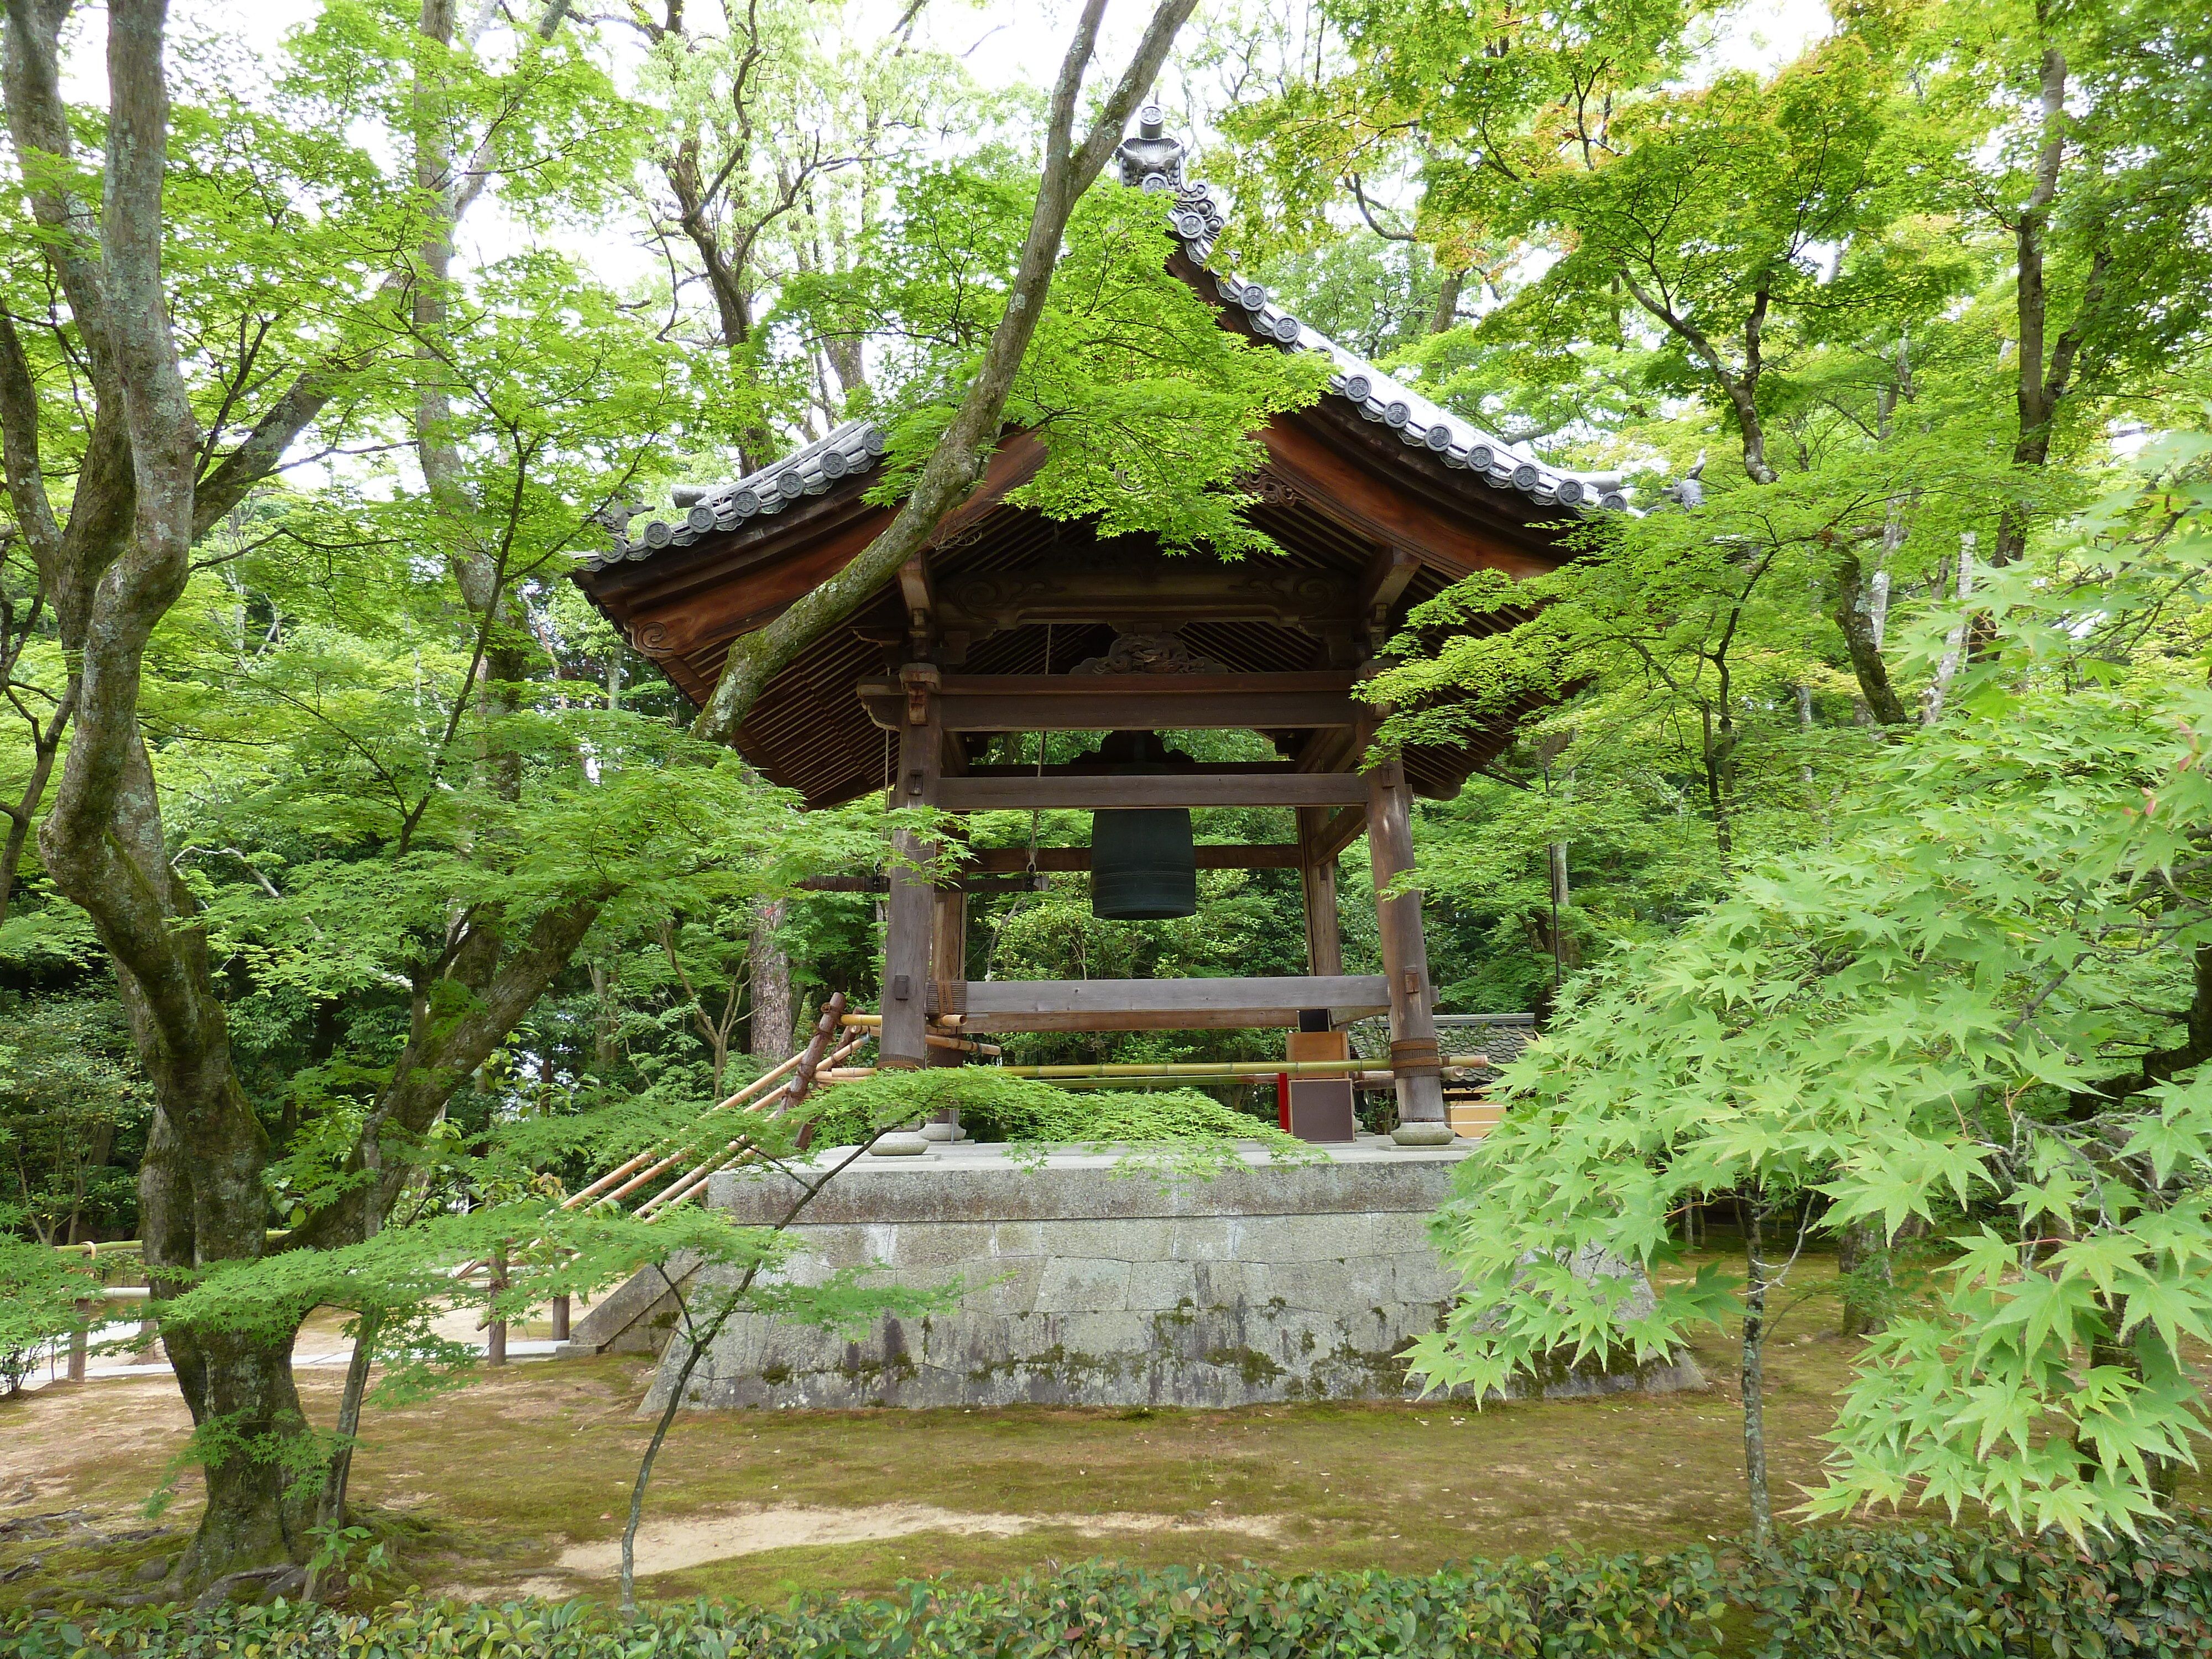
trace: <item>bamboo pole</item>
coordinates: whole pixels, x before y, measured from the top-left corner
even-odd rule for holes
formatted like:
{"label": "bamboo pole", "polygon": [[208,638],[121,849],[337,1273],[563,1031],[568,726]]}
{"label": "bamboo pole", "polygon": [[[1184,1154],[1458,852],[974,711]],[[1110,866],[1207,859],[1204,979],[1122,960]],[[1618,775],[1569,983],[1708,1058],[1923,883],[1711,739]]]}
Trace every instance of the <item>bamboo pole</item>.
{"label": "bamboo pole", "polygon": [[[994,1068],[1004,1075],[1045,1080],[1098,1079],[1233,1077],[1244,1078],[1286,1074],[1294,1077],[1340,1077],[1355,1073],[1391,1073],[1393,1067],[1373,1060],[1352,1059],[1320,1061],[1248,1061],[1007,1066]],[[1457,1056],[1446,1059],[1443,1064],[1449,1068],[1486,1068],[1490,1063],[1482,1056]]]}
{"label": "bamboo pole", "polygon": [[[696,1141],[687,1141],[660,1158],[651,1167],[633,1176],[611,1192],[601,1195],[606,1200],[617,1201],[697,1152]],[[787,1073],[796,1071],[807,1056],[804,1049],[799,1054],[713,1109],[718,1111],[732,1108],[743,1101],[747,1109],[757,1109],[768,1085]],[[564,1202],[563,1208],[573,1207],[577,1200]],[[694,1121],[693,1131],[708,1114],[702,1114],[701,1119]]]}
{"label": "bamboo pole", "polygon": [[[791,1057],[769,1072],[742,1086],[738,1091],[701,1114],[701,1118],[742,1104],[797,1068],[804,1056],[803,1053]],[[653,1149],[649,1147],[562,1201],[562,1209],[571,1209],[599,1197],[605,1187],[635,1171],[640,1164],[654,1156]],[[669,1161],[672,1162],[691,1148],[680,1148]]]}
{"label": "bamboo pole", "polygon": [[[661,1193],[645,1201],[637,1211],[641,1218],[648,1217],[661,1208],[680,1203],[716,1172],[746,1149],[748,1143],[741,1138],[730,1140],[721,1150],[712,1154]],[[871,1034],[860,1036],[830,1054],[816,1076],[825,1077],[836,1061],[848,1056],[872,1038]]]}

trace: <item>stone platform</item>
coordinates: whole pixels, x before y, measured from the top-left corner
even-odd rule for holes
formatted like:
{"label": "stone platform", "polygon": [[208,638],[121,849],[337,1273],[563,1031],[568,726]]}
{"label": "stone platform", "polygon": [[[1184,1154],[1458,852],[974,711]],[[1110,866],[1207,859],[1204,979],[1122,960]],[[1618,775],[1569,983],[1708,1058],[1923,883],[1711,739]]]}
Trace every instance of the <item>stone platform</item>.
{"label": "stone platform", "polygon": [[[953,1143],[921,1157],[860,1157],[806,1209],[789,1276],[805,1283],[841,1267],[876,1264],[906,1285],[966,1285],[957,1307],[921,1321],[884,1320],[858,1342],[744,1316],[732,1320],[685,1390],[691,1404],[730,1407],[975,1407],[1024,1403],[1218,1407],[1288,1400],[1412,1398],[1400,1352],[1415,1335],[1438,1328],[1455,1285],[1427,1243],[1425,1228],[1473,1143],[1409,1150],[1380,1138],[1316,1150],[1311,1162],[1274,1163],[1257,1142],[1240,1147],[1240,1166],[1200,1180],[1159,1168],[1151,1148],[1116,1152],[1073,1147],[1019,1156],[1003,1146]],[[770,1224],[785,1214],[795,1188],[785,1176],[750,1169],[714,1177],[709,1206],[740,1224]],[[1687,1359],[1632,1374],[1561,1374],[1544,1392],[1568,1395],[1701,1385]],[[660,1410],[685,1348],[672,1341],[644,1410]]]}

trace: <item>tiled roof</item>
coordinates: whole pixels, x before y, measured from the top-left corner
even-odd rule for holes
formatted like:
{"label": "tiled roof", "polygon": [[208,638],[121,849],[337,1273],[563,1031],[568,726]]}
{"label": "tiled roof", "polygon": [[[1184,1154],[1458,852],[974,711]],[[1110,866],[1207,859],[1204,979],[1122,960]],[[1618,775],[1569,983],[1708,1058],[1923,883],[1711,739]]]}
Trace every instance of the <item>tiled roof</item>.
{"label": "tiled roof", "polygon": [[1245,308],[1253,331],[1287,349],[1326,352],[1337,367],[1326,390],[1351,401],[1365,418],[1396,429],[1405,444],[1430,450],[1446,465],[1472,471],[1495,488],[1515,489],[1540,503],[1582,509],[1627,510],[1629,503],[1616,476],[1581,473],[1546,465],[1513,453],[1508,442],[1468,422],[1389,376],[1272,302],[1262,285],[1211,267],[1214,242],[1226,224],[1224,211],[1204,181],[1182,179],[1182,146],[1163,137],[1159,111],[1148,107],[1140,115],[1139,135],[1121,146],[1123,183],[1176,194],[1168,215],[1170,228],[1193,264],[1212,277],[1223,301]]}
{"label": "tiled roof", "polygon": [[[1514,453],[1509,444],[1421,396],[1273,303],[1261,284],[1213,270],[1209,261],[1226,218],[1206,183],[1181,178],[1182,144],[1164,136],[1158,110],[1142,111],[1139,134],[1123,143],[1117,157],[1123,184],[1174,195],[1166,216],[1170,231],[1193,264],[1211,278],[1224,302],[1243,307],[1254,332],[1288,350],[1326,352],[1336,366],[1326,392],[1349,400],[1364,417],[1395,430],[1409,447],[1426,450],[1444,465],[1472,471],[1492,487],[1578,512],[1628,510],[1629,503],[1617,477],[1554,468]],[[653,519],[635,542],[627,534],[627,519],[645,509],[611,509],[600,519],[617,544],[611,551],[583,556],[581,567],[590,571],[646,558],[665,546],[684,547],[709,532],[731,530],[754,515],[775,513],[805,495],[820,494],[837,479],[875,466],[885,446],[884,430],[872,421],[848,422],[823,438],[732,483],[675,492],[685,515],[676,524]]]}
{"label": "tiled roof", "polygon": [[885,447],[886,431],[874,421],[859,420],[845,422],[822,439],[734,482],[708,488],[678,487],[676,503],[687,510],[678,522],[653,519],[635,541],[627,536],[627,519],[645,509],[613,509],[599,519],[617,544],[614,550],[583,556],[582,568],[596,571],[628,561],[643,560],[665,547],[685,547],[709,532],[731,531],[754,516],[776,514],[803,496],[823,494],[835,481],[875,467]]}

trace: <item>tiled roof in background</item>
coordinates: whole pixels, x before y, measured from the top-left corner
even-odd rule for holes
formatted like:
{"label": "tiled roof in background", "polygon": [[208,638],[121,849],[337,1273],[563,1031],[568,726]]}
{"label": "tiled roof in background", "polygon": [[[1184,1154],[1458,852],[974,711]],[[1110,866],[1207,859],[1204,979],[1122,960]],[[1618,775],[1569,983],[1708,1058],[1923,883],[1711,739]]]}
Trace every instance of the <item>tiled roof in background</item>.
{"label": "tiled roof in background", "polygon": [[[1164,135],[1160,111],[1149,106],[1140,113],[1139,134],[1124,142],[1116,157],[1124,185],[1171,195],[1167,225],[1192,263],[1212,280],[1220,300],[1242,308],[1254,333],[1289,350],[1326,352],[1335,365],[1326,393],[1349,400],[1364,418],[1395,430],[1407,447],[1427,452],[1446,466],[1471,471],[1492,487],[1577,512],[1629,509],[1619,477],[1553,468],[1516,453],[1506,441],[1473,425],[1383,373],[1274,304],[1261,284],[1212,270],[1209,262],[1226,218],[1206,184],[1182,179],[1182,144]],[[664,548],[687,546],[708,532],[732,530],[754,516],[775,513],[804,495],[821,494],[837,480],[874,467],[884,450],[886,434],[879,423],[859,419],[738,480],[714,487],[681,486],[673,493],[684,515],[674,522],[653,518],[635,541],[628,537],[627,521],[647,509],[612,507],[599,519],[617,544],[613,550],[581,556],[582,568],[595,571],[648,557]]]}

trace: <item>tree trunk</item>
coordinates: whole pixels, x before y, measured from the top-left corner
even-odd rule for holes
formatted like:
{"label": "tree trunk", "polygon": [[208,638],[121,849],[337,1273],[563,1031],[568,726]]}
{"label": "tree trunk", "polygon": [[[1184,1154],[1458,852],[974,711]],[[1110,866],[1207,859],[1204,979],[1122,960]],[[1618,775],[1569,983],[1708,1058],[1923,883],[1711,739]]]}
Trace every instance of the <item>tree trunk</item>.
{"label": "tree trunk", "polygon": [[751,1009],[749,1047],[754,1059],[774,1064],[788,1058],[793,1051],[795,1032],[792,993],[791,963],[788,953],[778,935],[787,915],[787,901],[779,899],[756,903],[750,946]]}
{"label": "tree trunk", "polygon": [[[1961,618],[1947,634],[1945,649],[1931,681],[1922,696],[1921,724],[1932,726],[1940,720],[1951,683],[1962,662],[1972,619]],[[1976,537],[1972,532],[1962,533],[1956,569],[1956,599],[1962,603],[1972,596],[1975,575],[1974,556]]]}
{"label": "tree trunk", "polygon": [[1763,1230],[1765,1206],[1759,1199],[1741,1200],[1745,1234],[1747,1274],[1741,1348],[1741,1392],[1746,1474],[1753,1547],[1764,1551],[1772,1541],[1772,1514],[1764,1425],[1763,1349],[1766,1335],[1767,1265],[1764,1256]]}
{"label": "tree trunk", "polygon": [[1461,270],[1448,272],[1443,279],[1426,332],[1431,335],[1443,334],[1456,325],[1460,301],[1467,271]]}
{"label": "tree trunk", "polygon": [[[234,1072],[224,1011],[191,893],[170,868],[158,795],[136,708],[150,635],[185,588],[192,544],[273,469],[354,365],[331,363],[301,374],[204,480],[204,444],[173,334],[162,265],[168,126],[163,0],[112,0],[106,13],[109,101],[100,211],[79,191],[69,112],[61,101],[58,39],[68,0],[27,0],[5,7],[4,93],[16,154],[54,156],[62,165],[33,168],[28,192],[42,232],[41,249],[82,337],[94,410],[78,463],[65,529],[52,513],[38,461],[38,441],[0,349],[0,419],[8,483],[68,660],[74,732],[38,845],[60,890],[86,909],[109,957],[156,1110],[139,1182],[146,1262],[158,1296],[174,1295],[189,1273],[264,1254],[270,1214],[263,1174],[270,1147]],[[292,1337],[197,1330],[165,1320],[161,1334],[198,1432],[208,1506],[180,1573],[182,1589],[306,1557],[306,1501],[285,1490],[306,1427],[292,1380]],[[520,951],[517,969],[478,983],[483,1004],[434,1043],[411,1041],[366,1135],[425,1130],[445,1098],[521,1014],[596,912],[586,897]],[[294,1232],[295,1248],[362,1237],[405,1172],[399,1165]],[[357,1147],[356,1170],[375,1161]]]}
{"label": "tree trunk", "polygon": [[[1892,1281],[1889,1252],[1878,1225],[1867,1220],[1852,1223],[1843,1231],[1838,1246],[1838,1271],[1840,1279],[1872,1267],[1885,1285]],[[1862,1337],[1880,1331],[1885,1322],[1881,1314],[1867,1307],[1863,1299],[1854,1297],[1848,1285],[1844,1291],[1839,1328],[1840,1334],[1846,1338]]]}
{"label": "tree trunk", "polygon": [[[373,1310],[357,1315],[357,1328],[334,1431],[335,1446],[317,1505],[316,1527],[324,1532],[345,1526],[347,1487],[368,1379],[381,1319]],[[314,1601],[319,1590],[318,1576],[311,1571],[301,1599]]]}
{"label": "tree trunk", "polygon": [[1830,615],[1843,634],[1862,699],[1874,720],[1883,726],[1909,725],[1911,718],[1892,683],[1881,647],[1887,613],[1887,571],[1879,572],[1870,583],[1855,551],[1846,548],[1838,554],[1834,565],[1834,605]]}
{"label": "tree trunk", "polygon": [[1105,0],[1086,0],[1049,101],[1045,159],[1029,229],[1010,288],[1007,302],[957,410],[891,524],[848,565],[763,627],[733,643],[694,732],[708,740],[728,744],[769,681],[815,641],[845,621],[922,548],[939,522],[971,490],[1000,433],[1002,412],[1048,294],[1066,224],[1077,201],[1117,147],[1140,95],[1151,86],[1196,0],[1160,0],[1141,41],[1111,94],[1097,106],[1091,130],[1077,147],[1072,128],[1085,71],[1095,50]]}
{"label": "tree trunk", "polygon": [[[507,1322],[504,1317],[494,1314],[488,1321],[486,1362],[489,1368],[506,1365],[508,1333]],[[502,1295],[509,1289],[507,1244],[503,1241],[494,1249],[489,1268],[489,1290],[494,1299]]]}

